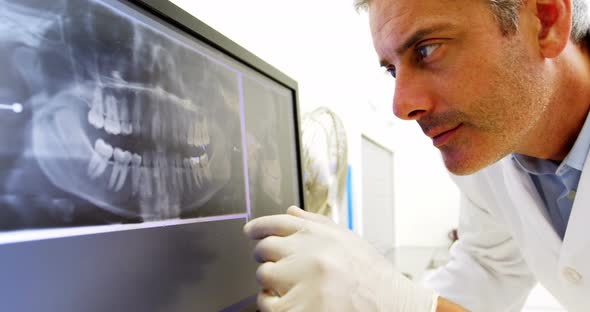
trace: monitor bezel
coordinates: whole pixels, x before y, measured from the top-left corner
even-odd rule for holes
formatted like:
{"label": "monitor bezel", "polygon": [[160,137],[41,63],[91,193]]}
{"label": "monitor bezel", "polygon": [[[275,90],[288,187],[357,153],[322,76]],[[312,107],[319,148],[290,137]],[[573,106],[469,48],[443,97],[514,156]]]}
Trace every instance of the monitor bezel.
{"label": "monitor bezel", "polygon": [[294,124],[296,157],[298,178],[299,182],[299,190],[300,208],[305,209],[306,205],[306,201],[304,189],[304,177],[302,164],[303,154],[301,142],[301,133],[300,126],[301,124],[298,89],[298,85],[296,81],[291,78],[222,34],[168,0],[117,0],[120,2],[125,2],[130,3],[148,12],[195,38],[202,41],[255,71],[276,82],[290,89],[292,92],[294,115],[296,119]]}

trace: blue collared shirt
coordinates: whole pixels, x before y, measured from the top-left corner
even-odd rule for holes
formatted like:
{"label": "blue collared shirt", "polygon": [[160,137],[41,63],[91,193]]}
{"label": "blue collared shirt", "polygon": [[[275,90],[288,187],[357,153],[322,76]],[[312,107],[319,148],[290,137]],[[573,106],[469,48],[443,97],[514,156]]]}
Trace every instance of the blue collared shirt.
{"label": "blue collared shirt", "polygon": [[562,162],[558,163],[548,160],[539,159],[519,154],[513,154],[513,159],[519,168],[527,172],[532,179],[540,195],[544,202],[551,222],[556,232],[563,241],[575,197],[583,166],[590,149],[590,114],[586,120],[582,129],[571,150]]}

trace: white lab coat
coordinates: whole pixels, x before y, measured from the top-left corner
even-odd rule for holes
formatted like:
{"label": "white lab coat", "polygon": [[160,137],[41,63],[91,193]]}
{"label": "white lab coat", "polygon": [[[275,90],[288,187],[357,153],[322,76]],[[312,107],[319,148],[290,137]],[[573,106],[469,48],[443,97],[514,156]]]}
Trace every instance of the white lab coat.
{"label": "white lab coat", "polygon": [[451,249],[451,262],[433,274],[426,283],[445,297],[473,311],[520,311],[532,286],[538,281],[570,312],[590,311],[590,168],[590,156],[586,159],[563,243],[554,230],[542,201],[530,177],[517,167],[510,156],[473,175],[453,178],[462,191],[459,240]]}

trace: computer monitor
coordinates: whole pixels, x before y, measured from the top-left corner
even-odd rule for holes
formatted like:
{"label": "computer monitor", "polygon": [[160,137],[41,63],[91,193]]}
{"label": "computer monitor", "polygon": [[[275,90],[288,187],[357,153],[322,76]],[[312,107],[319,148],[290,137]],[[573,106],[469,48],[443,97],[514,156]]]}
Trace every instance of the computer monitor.
{"label": "computer monitor", "polygon": [[0,0],[0,255],[0,307],[4,311],[255,311],[257,287],[251,242],[242,234],[242,226],[251,218],[284,212],[289,205],[304,206],[299,138],[297,83],[173,4],[163,0]]}

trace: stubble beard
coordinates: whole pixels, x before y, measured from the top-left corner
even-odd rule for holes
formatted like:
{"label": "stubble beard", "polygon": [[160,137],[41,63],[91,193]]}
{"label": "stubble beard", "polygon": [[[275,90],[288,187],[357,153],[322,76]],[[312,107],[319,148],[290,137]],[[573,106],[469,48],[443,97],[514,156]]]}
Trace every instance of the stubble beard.
{"label": "stubble beard", "polygon": [[452,145],[439,147],[445,164],[450,172],[457,175],[467,175],[472,174],[493,164],[511,154],[518,151],[532,136],[532,132],[546,114],[549,105],[547,85],[544,76],[532,67],[530,58],[526,53],[522,44],[518,38],[511,38],[505,44],[504,56],[497,66],[498,70],[492,74],[489,84],[493,90],[484,97],[478,99],[471,104],[469,113],[454,113],[449,119],[462,122],[466,130],[473,130],[478,134],[477,138],[479,142],[475,142],[475,136],[461,136],[455,139]]}

